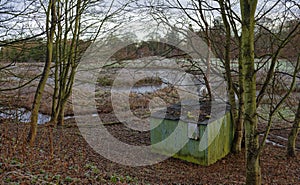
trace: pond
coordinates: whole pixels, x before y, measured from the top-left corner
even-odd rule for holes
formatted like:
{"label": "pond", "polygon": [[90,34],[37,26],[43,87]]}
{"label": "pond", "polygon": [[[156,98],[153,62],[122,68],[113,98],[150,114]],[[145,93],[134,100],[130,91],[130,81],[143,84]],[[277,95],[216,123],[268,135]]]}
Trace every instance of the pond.
{"label": "pond", "polygon": [[[30,121],[31,116],[31,112],[24,108],[16,108],[0,107],[0,118],[8,119],[12,119],[16,120],[20,122],[29,123]],[[159,85],[143,85],[135,87],[134,87],[130,90],[134,93],[141,94],[148,93],[152,93],[164,88],[167,86],[165,83],[163,83]],[[51,117],[51,116],[45,114],[39,113],[38,116],[38,124],[44,124],[50,121]],[[116,91],[121,92],[127,90],[124,88],[120,88],[118,89],[113,89],[113,91]],[[65,120],[74,118],[76,116],[65,116]],[[110,89],[107,87],[102,87],[108,90]],[[94,114],[91,116],[98,116],[98,114]]]}
{"label": "pond", "polygon": [[[0,107],[0,118],[8,119],[12,119],[17,120],[20,122],[30,123],[31,112],[27,110],[24,108],[6,108],[2,107],[1,109]],[[38,116],[38,124],[43,124],[50,121],[51,117],[48,115],[44,115],[46,114],[39,113]]]}
{"label": "pond", "polygon": [[[140,94],[153,93],[161,89],[168,87],[168,84],[163,82],[164,83],[158,84],[153,84],[145,85],[135,86],[130,89],[130,92]],[[98,88],[105,91],[106,91],[119,92],[124,92],[128,90],[128,88],[126,87],[116,87],[112,88],[107,86],[102,86]]]}
{"label": "pond", "polygon": [[[140,94],[138,95],[149,94],[154,93],[177,84],[181,85],[181,84],[193,86],[197,85],[199,94],[204,94],[200,92],[207,90],[206,89],[202,81],[197,79],[193,79],[194,84],[189,84],[188,78],[179,78],[177,75],[178,71],[173,69],[165,68],[159,68],[157,69],[143,69],[139,70],[133,69],[126,72],[130,72],[122,75],[120,78],[122,83],[111,88],[111,86],[98,86],[95,88],[95,84],[91,83],[87,85],[87,91],[92,90],[109,91],[112,93],[125,93],[129,91],[134,94]],[[24,108],[16,108],[6,107],[7,105],[2,106],[4,107],[0,107],[0,118],[10,119],[14,119],[23,122],[30,122],[31,112]],[[142,83],[131,85],[127,84],[127,78],[132,74],[138,76],[149,75],[150,77],[157,78],[158,76],[162,76],[160,79],[161,83],[154,82],[154,83]],[[39,113],[38,118],[38,124],[44,124],[50,120],[50,116],[45,114]],[[110,75],[113,76],[114,72],[121,69],[111,69],[106,71],[102,75],[106,77]],[[48,77],[47,84],[53,88],[54,82],[53,77]],[[20,81],[21,79],[17,77],[11,77],[11,81]],[[75,117],[69,114],[65,119],[70,119]],[[27,106],[19,105],[21,107],[25,107]]]}

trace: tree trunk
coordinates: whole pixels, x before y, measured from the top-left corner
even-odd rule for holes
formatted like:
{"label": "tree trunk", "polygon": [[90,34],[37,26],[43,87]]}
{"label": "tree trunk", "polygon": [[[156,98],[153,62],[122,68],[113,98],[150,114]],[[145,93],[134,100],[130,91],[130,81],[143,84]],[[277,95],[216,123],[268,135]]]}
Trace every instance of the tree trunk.
{"label": "tree trunk", "polygon": [[259,160],[259,155],[255,154],[252,154],[247,156],[247,159],[246,164],[247,162],[246,169],[246,184],[249,185],[256,185],[261,184],[261,172]]}
{"label": "tree trunk", "polygon": [[[63,26],[59,21],[58,26],[58,37],[56,42],[59,43],[59,48],[57,49],[59,57],[58,58],[59,60],[56,66],[56,70],[59,74],[55,76],[56,88],[59,93],[56,94],[57,100],[53,99],[54,103],[56,106],[52,113],[52,119],[56,124],[60,125],[64,125],[64,118],[65,106],[67,101],[71,94],[73,83],[76,71],[78,56],[78,46],[80,33],[80,29],[81,15],[85,5],[81,0],[76,0],[76,13],[74,17],[73,12],[74,11],[70,11],[70,6],[67,0],[65,2],[64,8],[62,8],[58,11],[58,15],[63,15],[65,20],[64,25],[65,27],[63,31],[62,26]],[[68,35],[72,33],[72,39],[69,45],[68,43],[69,41]]]}
{"label": "tree trunk", "polygon": [[50,71],[51,64],[52,62],[53,48],[53,44],[56,21],[55,6],[55,0],[51,0],[48,5],[47,16],[46,20],[47,40],[47,49],[46,62],[43,71],[42,76],[40,80],[36,91],[31,114],[31,118],[30,129],[27,140],[32,147],[34,144],[37,132],[38,115],[41,101],[44,90]]}
{"label": "tree trunk", "polygon": [[255,13],[257,4],[257,0],[247,1],[249,0],[240,0],[240,4],[242,19],[242,26],[241,49],[241,63],[244,68],[243,70],[245,75],[244,80],[244,93],[243,93],[245,100],[245,112],[244,116],[245,132],[246,156],[246,184],[251,185],[257,185],[261,184],[261,173],[259,161],[259,135],[257,131],[256,96],[256,77],[254,65],[254,41]]}
{"label": "tree trunk", "polygon": [[207,42],[208,50],[206,58],[206,66],[207,68],[205,74],[205,79],[207,80],[205,80],[207,91],[208,91],[209,101],[212,101],[214,97],[213,97],[210,84],[209,81],[210,81],[211,65],[211,47],[212,49],[211,44],[212,46],[211,41],[209,37],[209,32],[207,29],[206,33],[207,37]]}
{"label": "tree trunk", "polygon": [[[62,52],[61,54],[62,48],[62,41],[61,43],[62,37],[62,24],[60,20],[58,23],[57,21],[57,31],[55,43],[56,49],[55,47],[56,53],[55,69],[54,76],[54,90],[52,98],[52,105],[51,122],[55,123],[53,124],[55,125],[57,124],[57,120],[59,101],[58,103],[59,97],[59,81],[60,63],[62,59]],[[61,11],[60,0],[58,0],[57,5],[57,15],[58,19],[61,19]]]}
{"label": "tree trunk", "polygon": [[221,1],[218,1],[221,8],[221,12],[222,18],[225,28],[226,33],[225,54],[225,72],[228,89],[228,93],[230,106],[230,110],[233,118],[233,124],[235,128],[234,141],[233,139],[232,148],[232,152],[237,153],[241,152],[243,135],[243,129],[242,120],[238,119],[237,104],[236,106],[235,94],[232,76],[231,73],[231,67],[230,65],[231,61],[230,57],[231,41],[231,30],[229,22],[227,19],[226,9],[225,5],[224,0],[219,0]]}
{"label": "tree trunk", "polygon": [[300,126],[300,100],[298,103],[298,107],[297,111],[295,115],[295,118],[292,130],[291,131],[288,138],[287,155],[290,157],[295,157],[296,155],[296,150],[295,152],[296,146],[296,141]]}
{"label": "tree trunk", "polygon": [[58,125],[63,126],[64,124],[64,116],[65,108],[65,104],[64,102],[61,106],[58,117],[58,123],[57,121]]}
{"label": "tree trunk", "polygon": [[239,110],[238,117],[235,119],[234,120],[235,130],[233,143],[232,148],[232,152],[237,153],[241,152],[242,150],[242,146],[244,135],[244,121],[242,117],[244,111],[244,107],[239,107],[240,112]]}
{"label": "tree trunk", "polygon": [[[234,139],[235,148],[235,152],[240,152],[242,148],[242,143],[244,135],[244,124],[245,104],[245,98],[244,94],[245,92],[244,88],[245,82],[245,67],[243,63],[242,49],[240,48],[239,61],[239,79],[238,102],[239,104],[238,109],[238,113],[236,121],[235,120],[236,125]],[[239,44],[241,48],[242,46],[242,44],[240,40],[239,42]]]}

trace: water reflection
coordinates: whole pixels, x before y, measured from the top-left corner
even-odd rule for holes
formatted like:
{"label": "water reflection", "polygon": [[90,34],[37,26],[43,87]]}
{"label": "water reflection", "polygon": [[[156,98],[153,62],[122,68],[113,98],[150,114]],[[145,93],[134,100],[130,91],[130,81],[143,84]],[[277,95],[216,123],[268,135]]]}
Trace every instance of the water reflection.
{"label": "water reflection", "polygon": [[[15,109],[9,108],[0,108],[0,118],[9,119],[13,119],[18,121],[21,122],[29,123],[30,122],[31,112],[27,110],[24,108],[13,108]],[[38,124],[43,124],[49,122],[51,118],[49,115],[44,115],[46,114],[39,113],[38,116]]]}

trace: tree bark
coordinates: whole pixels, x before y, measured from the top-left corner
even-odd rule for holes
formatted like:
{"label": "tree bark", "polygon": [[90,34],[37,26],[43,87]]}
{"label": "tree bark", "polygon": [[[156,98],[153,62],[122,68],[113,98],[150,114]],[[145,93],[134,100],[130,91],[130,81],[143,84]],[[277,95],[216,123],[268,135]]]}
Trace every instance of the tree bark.
{"label": "tree bark", "polygon": [[296,150],[295,152],[296,146],[296,142],[297,136],[299,132],[300,124],[300,100],[298,103],[298,107],[297,111],[295,115],[295,119],[294,122],[293,127],[288,137],[287,154],[290,157],[295,157],[296,155]]}
{"label": "tree bark", "polygon": [[47,49],[46,62],[43,71],[42,76],[40,80],[36,91],[32,109],[31,114],[30,130],[28,136],[27,140],[32,147],[34,144],[37,132],[38,115],[41,101],[44,90],[50,71],[51,63],[52,63],[53,47],[54,34],[55,30],[56,23],[55,0],[50,0],[48,5],[48,9],[46,13],[47,15],[46,21],[47,41]]}
{"label": "tree bark", "polygon": [[[74,1],[76,4],[76,12],[74,16],[73,13],[70,9],[69,0],[65,0],[64,7],[58,11],[58,15],[63,15],[65,20],[64,25],[64,31],[62,28],[62,24],[58,22],[58,37],[56,42],[59,43],[59,48],[57,49],[59,57],[58,58],[59,60],[56,66],[56,70],[58,73],[55,77],[56,91],[57,89],[56,98],[58,99],[53,99],[53,105],[55,105],[55,109],[53,109],[52,115],[52,119],[55,124],[62,125],[64,124],[64,118],[65,108],[67,101],[71,94],[75,75],[78,62],[78,50],[80,31],[81,15],[85,7],[87,2],[80,0]],[[68,35],[72,34],[71,42],[69,42]]]}
{"label": "tree bark", "polygon": [[228,93],[229,99],[230,109],[233,119],[233,124],[235,128],[234,139],[232,145],[232,152],[237,153],[241,152],[243,135],[243,129],[242,120],[239,119],[237,110],[237,106],[235,96],[234,86],[232,77],[231,72],[231,67],[230,65],[231,61],[230,57],[231,41],[231,30],[229,22],[227,18],[226,10],[226,6],[224,0],[219,0],[221,1],[218,1],[221,8],[221,13],[226,33],[225,52],[225,57],[224,61],[225,65],[225,72],[228,89]]}
{"label": "tree bark", "polygon": [[[55,47],[56,53],[55,69],[54,76],[54,90],[52,98],[52,108],[51,117],[51,121],[55,126],[57,123],[57,116],[59,111],[58,109],[59,101],[58,103],[59,97],[59,77],[60,67],[60,63],[62,59],[62,52],[61,54],[62,49],[62,45],[63,45],[61,41],[62,39],[62,34],[63,32],[61,20],[60,22],[57,22],[57,31],[55,43],[56,49]],[[57,16],[59,20],[61,19],[61,11],[60,0],[57,0]]]}
{"label": "tree bark", "polygon": [[[239,62],[239,81],[238,100],[238,113],[236,121],[235,135],[234,136],[235,147],[236,152],[237,152],[241,151],[243,139],[244,137],[244,129],[245,109],[245,95],[244,97],[245,89],[245,68],[242,54],[242,50],[240,47]],[[239,44],[241,48],[242,46],[242,44],[240,40],[239,39]]]}
{"label": "tree bark", "polygon": [[244,68],[243,70],[245,75],[244,80],[244,91],[243,95],[245,99],[245,112],[244,116],[245,132],[246,156],[246,184],[251,185],[257,185],[261,184],[261,172],[259,160],[259,135],[257,131],[256,94],[256,77],[254,65],[254,41],[255,13],[257,4],[257,0],[247,1],[249,0],[240,0],[240,6],[242,18],[242,25],[241,48],[241,63]]}
{"label": "tree bark", "polygon": [[65,104],[62,104],[59,112],[58,119],[58,123],[57,121],[58,125],[59,125],[63,126],[64,124],[64,118],[65,108]]}

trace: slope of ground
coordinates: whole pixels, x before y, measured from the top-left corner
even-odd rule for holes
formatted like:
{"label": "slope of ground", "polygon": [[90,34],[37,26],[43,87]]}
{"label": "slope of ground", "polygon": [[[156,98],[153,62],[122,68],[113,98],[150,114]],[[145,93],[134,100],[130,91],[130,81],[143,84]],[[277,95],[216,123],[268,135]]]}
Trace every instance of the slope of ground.
{"label": "slope of ground", "polygon": [[[117,164],[106,159],[97,153],[86,143],[73,119],[69,119],[63,127],[54,128],[43,125],[39,126],[38,136],[36,144],[33,148],[29,148],[24,142],[28,131],[28,125],[20,123],[13,123],[7,120],[0,122],[0,184],[244,184],[245,180],[245,156],[244,151],[239,154],[231,154],[209,167],[205,167],[190,163],[177,159],[170,158],[164,161],[154,165],[142,167],[133,167]],[[290,159],[286,157],[285,148],[279,147],[268,143],[261,157],[262,175],[263,184],[300,184],[300,153],[298,150],[297,158]],[[149,133],[132,132],[124,127],[121,123],[107,126],[108,130],[121,140],[131,144],[149,144]],[[53,140],[53,149],[49,146]]]}

